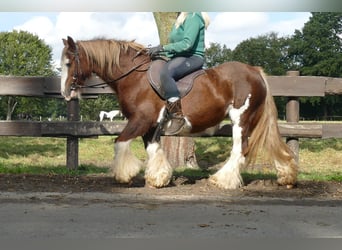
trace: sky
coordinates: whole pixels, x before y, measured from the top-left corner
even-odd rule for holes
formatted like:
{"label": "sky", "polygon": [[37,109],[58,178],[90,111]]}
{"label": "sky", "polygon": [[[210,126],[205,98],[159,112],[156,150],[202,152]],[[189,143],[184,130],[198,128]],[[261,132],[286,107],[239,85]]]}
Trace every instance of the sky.
{"label": "sky", "polygon": [[[119,12],[114,12],[0,12],[0,32],[16,30],[24,30],[39,36],[47,45],[51,46],[53,53],[53,59],[58,67],[63,46],[62,39],[70,36],[77,40],[85,40],[99,37],[130,40],[134,40],[146,46],[150,45],[154,46],[159,44],[158,34],[152,12]],[[208,47],[210,43],[218,43],[227,47],[233,49],[240,43],[249,38],[264,35],[270,32],[277,32],[279,36],[288,36],[293,34],[296,29],[301,30],[310,17],[310,12],[208,12],[211,19],[211,23],[206,32],[206,44]]]}

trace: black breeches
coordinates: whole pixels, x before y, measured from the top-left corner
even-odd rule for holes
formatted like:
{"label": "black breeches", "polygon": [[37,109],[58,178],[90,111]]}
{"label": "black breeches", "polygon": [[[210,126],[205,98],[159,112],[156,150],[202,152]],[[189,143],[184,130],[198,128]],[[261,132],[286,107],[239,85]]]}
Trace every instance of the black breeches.
{"label": "black breeches", "polygon": [[160,80],[165,93],[165,98],[168,99],[171,97],[180,97],[180,94],[176,85],[176,81],[189,74],[203,67],[204,61],[203,57],[196,56],[192,56],[190,57],[176,57],[167,62],[162,69],[161,72]]}

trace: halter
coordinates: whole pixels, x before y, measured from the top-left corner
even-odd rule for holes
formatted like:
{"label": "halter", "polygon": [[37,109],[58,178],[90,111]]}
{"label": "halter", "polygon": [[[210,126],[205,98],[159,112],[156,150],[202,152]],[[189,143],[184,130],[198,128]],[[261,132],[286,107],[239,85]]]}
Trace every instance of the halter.
{"label": "halter", "polygon": [[[148,59],[141,62],[140,64],[136,65],[130,69],[128,71],[117,78],[111,81],[106,81],[101,83],[90,85],[82,85],[78,84],[79,80],[79,75],[82,75],[82,70],[80,65],[79,50],[77,43],[76,45],[75,52],[72,54],[75,56],[76,68],[72,79],[70,90],[73,90],[85,88],[104,88],[109,86],[106,86],[110,83],[114,83],[122,79],[127,76],[134,71],[138,70],[140,67],[152,61],[149,57]],[[138,51],[136,55],[132,58],[132,62],[136,58],[142,53],[143,49],[139,51]],[[143,71],[147,71],[147,69],[143,69],[145,70],[140,70]]]}
{"label": "halter", "polygon": [[81,76],[82,75],[82,71],[80,66],[79,51],[78,46],[79,45],[75,44],[76,48],[75,47],[75,52],[72,54],[75,56],[76,68],[72,80],[73,78],[70,89],[72,90],[76,90],[80,86],[82,85],[76,84],[80,81],[78,81],[79,75],[79,71]]}

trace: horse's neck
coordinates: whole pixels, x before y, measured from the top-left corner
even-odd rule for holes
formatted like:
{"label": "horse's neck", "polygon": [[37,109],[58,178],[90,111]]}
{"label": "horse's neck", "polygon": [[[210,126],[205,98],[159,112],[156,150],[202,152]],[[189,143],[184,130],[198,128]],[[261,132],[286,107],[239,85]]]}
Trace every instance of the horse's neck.
{"label": "horse's neck", "polygon": [[[112,74],[110,74],[106,68],[104,69],[100,68],[96,62],[96,61],[93,57],[93,59],[92,66],[93,64],[92,72],[99,76],[102,79],[108,82],[113,81],[118,79],[124,75],[131,70],[134,65],[130,59],[132,57],[128,56],[121,55],[120,58],[120,64],[118,65],[113,65],[112,68]],[[108,62],[106,62],[105,65],[108,65]]]}

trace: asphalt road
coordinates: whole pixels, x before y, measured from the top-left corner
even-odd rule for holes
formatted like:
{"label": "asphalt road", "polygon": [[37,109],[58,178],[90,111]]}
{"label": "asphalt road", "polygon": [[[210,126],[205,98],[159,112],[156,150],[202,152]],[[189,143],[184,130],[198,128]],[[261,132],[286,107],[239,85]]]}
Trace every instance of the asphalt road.
{"label": "asphalt road", "polygon": [[320,200],[287,200],[264,198],[266,199],[243,199],[215,197],[208,199],[204,197],[181,196],[177,197],[150,197],[114,194],[92,193],[70,193],[66,194],[54,193],[0,193],[0,239],[55,239],[144,238],[236,238],[342,238],[342,201]]}

